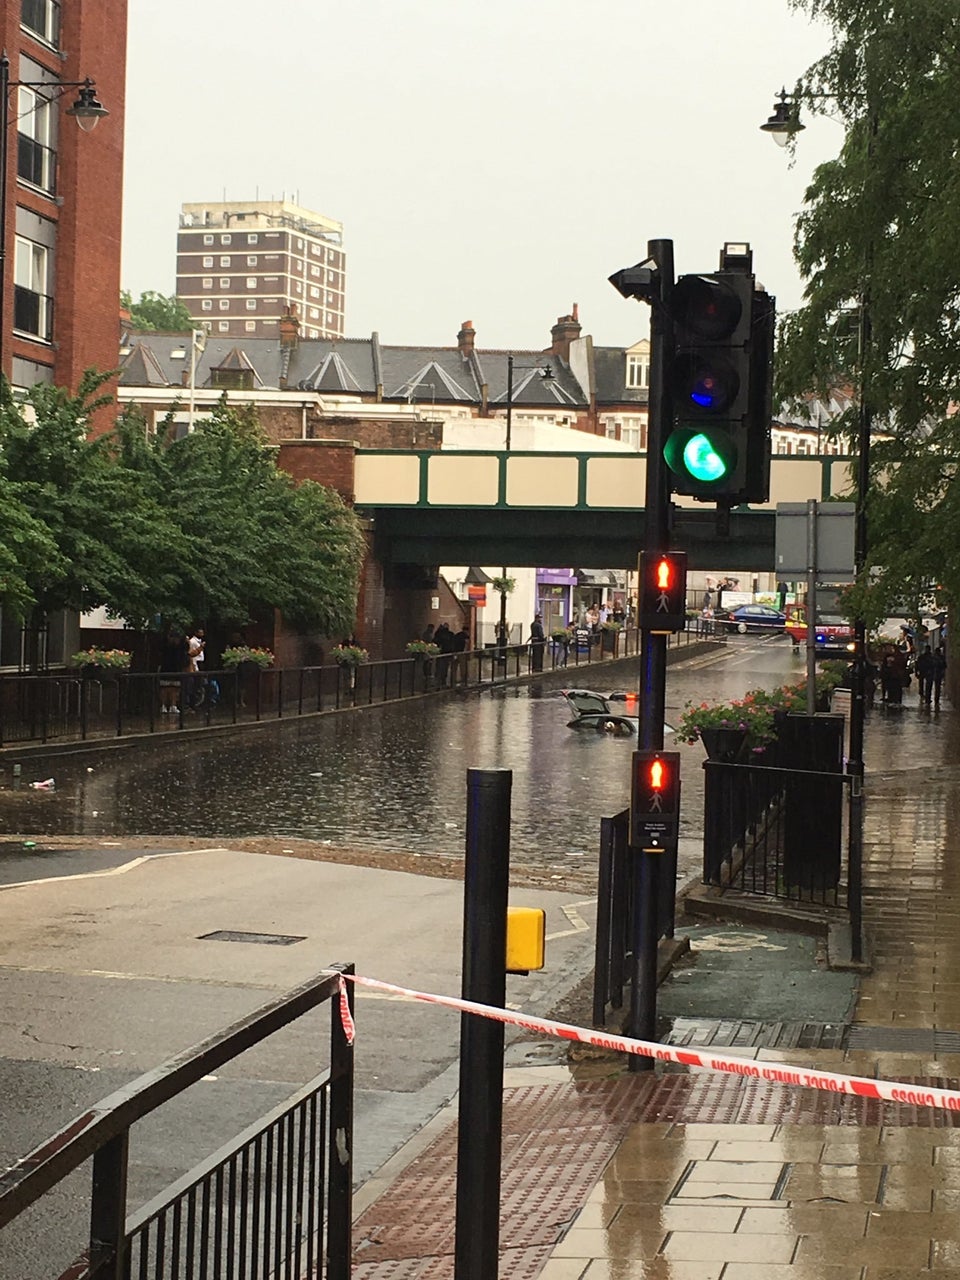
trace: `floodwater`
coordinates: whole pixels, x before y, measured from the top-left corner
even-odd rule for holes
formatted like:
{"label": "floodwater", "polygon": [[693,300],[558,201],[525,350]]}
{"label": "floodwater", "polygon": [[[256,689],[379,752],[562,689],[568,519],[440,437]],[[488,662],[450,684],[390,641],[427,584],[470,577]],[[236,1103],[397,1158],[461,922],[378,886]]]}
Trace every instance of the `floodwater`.
{"label": "floodwater", "polygon": [[[94,837],[164,836],[304,838],[353,847],[463,856],[466,771],[469,767],[513,769],[512,861],[552,867],[596,853],[600,819],[628,805],[630,756],[637,740],[568,729],[569,713],[555,685],[544,683],[459,693],[293,722],[224,737],[163,738],[159,741],[102,752],[29,758],[18,781],[7,764],[0,777],[0,812],[7,832]],[[746,636],[733,638],[724,650],[668,668],[667,721],[676,720],[686,702],[737,697],[750,688],[771,687],[802,675],[803,664],[783,637]],[[702,830],[702,747],[681,745],[683,789],[681,836],[694,836]],[[902,724],[873,713],[867,737],[877,766],[898,752],[904,735],[921,748],[916,711],[907,706]],[[30,791],[28,782],[53,776],[56,786],[51,792]]]}

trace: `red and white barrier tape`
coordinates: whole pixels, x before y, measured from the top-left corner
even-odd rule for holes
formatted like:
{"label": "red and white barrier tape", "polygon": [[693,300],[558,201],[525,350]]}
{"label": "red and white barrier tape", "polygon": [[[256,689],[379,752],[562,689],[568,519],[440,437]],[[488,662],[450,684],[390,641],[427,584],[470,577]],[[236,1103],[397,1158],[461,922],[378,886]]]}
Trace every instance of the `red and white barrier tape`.
{"label": "red and white barrier tape", "polygon": [[534,1017],[459,998],[428,993],[353,974],[341,975],[341,1011],[345,1035],[352,1044],[354,1027],[346,996],[345,978],[361,986],[426,1003],[477,1015],[555,1037],[710,1071],[732,1074],[784,1085],[810,1088],[884,1101],[931,1107],[960,1112],[960,1092],[929,1086],[918,1086],[795,1067],[785,1063],[767,1063],[725,1055],[721,1056],[581,1028],[573,1025]]}

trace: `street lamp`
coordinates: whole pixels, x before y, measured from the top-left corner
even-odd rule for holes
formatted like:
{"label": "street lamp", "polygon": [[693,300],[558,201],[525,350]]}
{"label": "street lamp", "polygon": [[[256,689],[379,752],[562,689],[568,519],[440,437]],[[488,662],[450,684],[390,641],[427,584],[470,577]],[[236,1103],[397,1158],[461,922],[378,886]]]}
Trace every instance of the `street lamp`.
{"label": "street lamp", "polygon": [[4,368],[5,306],[5,276],[7,229],[7,180],[9,113],[11,89],[30,88],[41,101],[39,105],[47,105],[59,100],[69,88],[78,89],[77,99],[65,114],[73,116],[82,132],[92,132],[101,118],[109,114],[96,95],[95,82],[89,78],[77,82],[51,81],[36,82],[11,80],[9,59],[5,50],[0,57],[0,375]]}
{"label": "street lamp", "polygon": [[[864,807],[863,785],[864,773],[863,753],[866,701],[867,640],[865,620],[861,613],[854,621],[856,652],[853,670],[849,751],[847,770],[850,777],[849,814],[848,904],[851,918],[852,959],[862,960],[862,874]],[[860,371],[858,403],[856,488],[856,511],[854,561],[858,580],[865,568],[868,546],[866,506],[870,472],[869,460],[872,423],[870,380],[872,341],[870,313],[870,281],[873,264],[873,243],[868,239],[865,250],[859,295],[858,352]],[[792,97],[783,88],[775,100],[774,112],[760,128],[771,135],[777,145],[783,147],[805,127],[799,119],[799,94]],[[878,114],[872,110],[869,115],[866,159],[868,173],[872,156],[872,145],[878,129]],[[837,95],[807,92],[806,98],[837,101]],[[808,624],[814,620],[815,601],[808,601]]]}
{"label": "street lamp", "polygon": [[[507,361],[506,418],[505,443],[505,452],[510,453],[512,436],[512,418],[514,379],[514,371],[538,371],[542,382],[552,382],[554,378],[550,364],[542,365],[515,365],[514,356],[508,355]],[[498,629],[498,639],[505,659],[507,634],[506,625],[506,591],[501,589],[500,617]],[[502,566],[502,578],[507,579],[507,566]]]}

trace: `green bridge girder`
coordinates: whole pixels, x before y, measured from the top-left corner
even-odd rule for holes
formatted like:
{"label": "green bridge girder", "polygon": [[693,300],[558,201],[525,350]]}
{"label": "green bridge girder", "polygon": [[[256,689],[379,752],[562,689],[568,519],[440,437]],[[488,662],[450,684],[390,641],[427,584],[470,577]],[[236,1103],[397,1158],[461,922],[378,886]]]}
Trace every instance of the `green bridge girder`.
{"label": "green bridge girder", "polygon": [[[644,539],[644,512],[600,509],[436,508],[390,506],[361,510],[374,523],[375,551],[381,564],[450,565],[506,564],[517,567],[553,565],[593,565],[614,568],[634,567]],[[719,570],[774,571],[775,511],[739,508],[729,513],[729,528],[721,533],[713,506],[702,509],[675,508],[671,546],[688,554],[690,569]]]}

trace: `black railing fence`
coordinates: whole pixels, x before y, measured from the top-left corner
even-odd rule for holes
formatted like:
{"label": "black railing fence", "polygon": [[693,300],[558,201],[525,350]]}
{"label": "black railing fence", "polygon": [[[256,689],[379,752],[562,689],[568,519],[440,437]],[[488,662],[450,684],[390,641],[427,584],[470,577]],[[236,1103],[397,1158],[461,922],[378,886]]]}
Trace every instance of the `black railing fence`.
{"label": "black railing fence", "polygon": [[[512,645],[428,658],[416,657],[366,663],[356,667],[332,665],[299,668],[261,669],[253,665],[195,675],[170,676],[99,668],[70,669],[39,674],[0,673],[0,746],[32,742],[117,737],[214,724],[239,724],[336,710],[412,697],[439,689],[480,687],[538,674],[559,671],[579,672],[611,659],[635,657],[639,652],[639,631],[596,633],[584,644],[547,641],[542,646]],[[688,631],[671,638],[674,644],[687,644],[710,635],[697,621]]]}
{"label": "black railing fence", "polygon": [[843,905],[842,864],[843,788],[848,779],[846,774],[705,760],[703,880],[708,884],[744,892],[827,905]]}
{"label": "black railing fence", "polygon": [[[353,1051],[341,1024],[338,976],[319,976],[107,1097],[0,1176],[0,1229],[4,1228],[93,1157],[89,1242],[81,1257],[61,1274],[60,1280],[192,1280],[232,1277],[256,1280],[278,1277],[348,1280],[351,1253],[353,1115]],[[273,1111],[130,1216],[127,1212],[127,1165],[132,1126],[232,1059],[325,1002],[330,1008],[329,1067]],[[353,1009],[352,983],[346,998]],[[353,965],[335,966],[352,974]]]}

